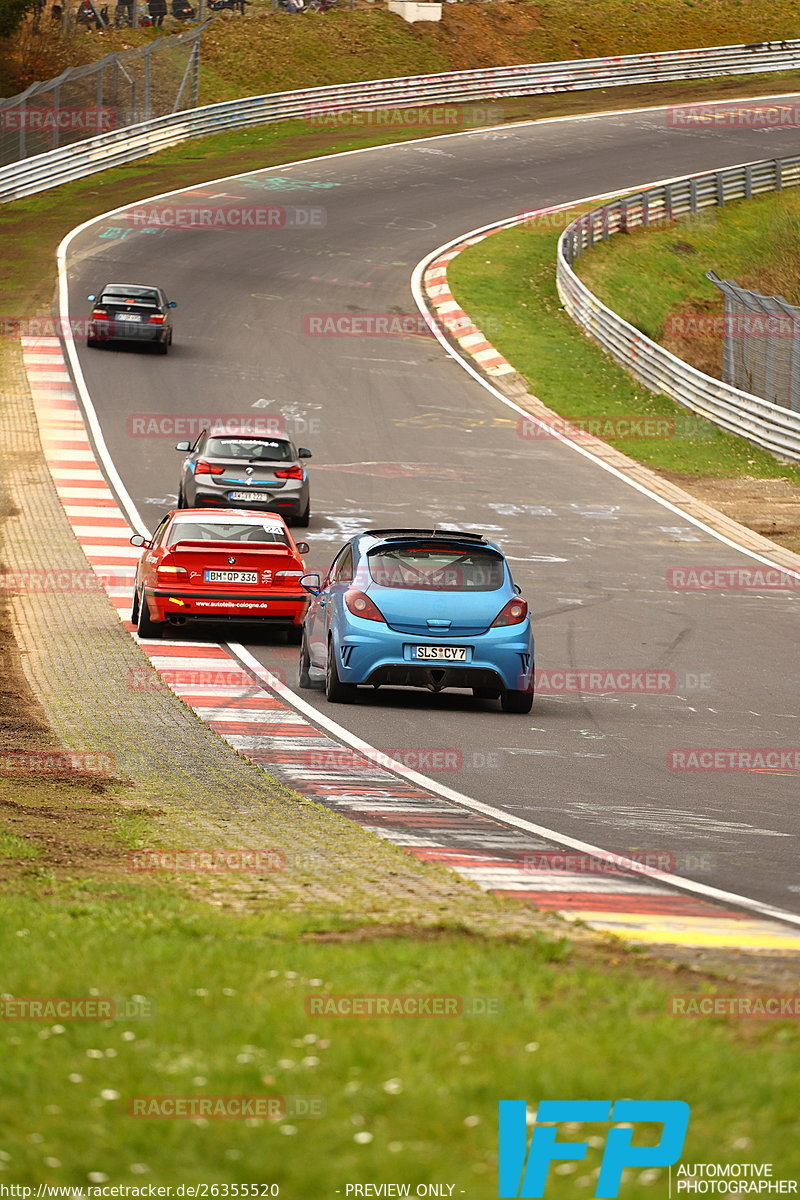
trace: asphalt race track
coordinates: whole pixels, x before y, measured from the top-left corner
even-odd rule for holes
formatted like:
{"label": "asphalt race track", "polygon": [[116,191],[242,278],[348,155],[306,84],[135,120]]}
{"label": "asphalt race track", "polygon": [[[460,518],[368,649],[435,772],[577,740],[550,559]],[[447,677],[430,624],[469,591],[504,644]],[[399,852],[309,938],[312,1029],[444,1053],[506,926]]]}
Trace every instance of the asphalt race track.
{"label": "asphalt race track", "polygon": [[[518,437],[515,416],[447,357],[432,336],[380,337],[309,336],[305,320],[310,314],[414,313],[409,278],[418,260],[453,237],[520,211],[675,176],[799,151],[797,131],[669,128],[664,110],[479,132],[306,163],[205,186],[179,198],[180,206],[280,205],[324,210],[317,224],[253,229],[145,229],[118,217],[99,219],[74,238],[68,256],[70,316],[86,316],[86,296],[106,281],[158,283],[177,301],[174,349],[166,359],[136,349],[79,351],[83,372],[116,468],[148,528],[174,503],[180,457],[172,447],[182,436],[138,437],[138,414],[283,414],[299,443],[313,448],[309,569],[324,569],[343,540],[361,527],[437,524],[484,530],[502,543],[535,616],[538,668],[644,668],[675,672],[675,690],[657,694],[539,695],[531,717],[502,715],[498,706],[458,693],[371,690],[357,706],[332,706],[316,691],[302,695],[375,747],[460,750],[463,766],[435,777],[471,797],[615,852],[656,851],[681,855],[683,875],[800,914],[797,879],[798,777],[780,772],[677,773],[666,766],[669,750],[687,747],[789,747],[797,744],[800,701],[790,659],[797,644],[791,592],[676,592],[665,580],[670,566],[750,566],[753,562],[558,442]],[[273,671],[293,681],[297,649],[235,631],[232,635]]]}

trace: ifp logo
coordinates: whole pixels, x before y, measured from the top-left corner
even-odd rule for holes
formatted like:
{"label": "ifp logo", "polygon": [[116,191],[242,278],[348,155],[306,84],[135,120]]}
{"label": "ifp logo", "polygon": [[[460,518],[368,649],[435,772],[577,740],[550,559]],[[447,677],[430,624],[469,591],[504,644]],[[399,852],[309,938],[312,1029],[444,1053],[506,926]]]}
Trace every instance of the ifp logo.
{"label": "ifp logo", "polygon": [[539,1105],[529,1151],[527,1144],[527,1107],[525,1101],[499,1101],[499,1197],[503,1200],[538,1198],[543,1196],[551,1162],[558,1160],[580,1160],[586,1157],[588,1142],[560,1142],[555,1139],[559,1122],[646,1122],[662,1124],[661,1138],[656,1145],[632,1146],[633,1128],[613,1128],[608,1132],[595,1193],[596,1198],[617,1198],[624,1168],[662,1167],[675,1164],[682,1152],[690,1115],[689,1105],[682,1101],[542,1101]]}

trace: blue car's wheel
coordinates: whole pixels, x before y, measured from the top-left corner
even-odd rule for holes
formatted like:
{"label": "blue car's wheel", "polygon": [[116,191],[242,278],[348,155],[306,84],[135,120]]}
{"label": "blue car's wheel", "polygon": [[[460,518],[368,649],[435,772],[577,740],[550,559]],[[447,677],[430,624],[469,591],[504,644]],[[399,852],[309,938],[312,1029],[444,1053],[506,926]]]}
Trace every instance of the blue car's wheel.
{"label": "blue car's wheel", "polygon": [[523,714],[531,711],[534,698],[534,693],[532,689],[529,691],[506,690],[501,693],[501,704],[503,712]]}
{"label": "blue car's wheel", "polygon": [[302,689],[308,689],[313,686],[310,674],[310,657],[305,634],[303,631],[298,668],[298,686]]}
{"label": "blue car's wheel", "polygon": [[344,683],[339,678],[335,657],[333,641],[331,640],[328,647],[328,654],[325,681],[325,694],[328,701],[332,703],[351,703],[355,700],[357,691],[356,685]]}

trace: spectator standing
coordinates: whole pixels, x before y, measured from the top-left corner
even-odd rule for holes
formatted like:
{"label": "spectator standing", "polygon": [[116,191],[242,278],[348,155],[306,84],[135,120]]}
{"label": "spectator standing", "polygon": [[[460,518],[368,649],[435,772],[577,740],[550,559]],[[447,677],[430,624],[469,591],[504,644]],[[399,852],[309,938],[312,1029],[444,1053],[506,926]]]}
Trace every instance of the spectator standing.
{"label": "spectator standing", "polygon": [[154,26],[161,27],[163,23],[163,19],[167,12],[167,5],[166,0],[148,0],[148,10]]}

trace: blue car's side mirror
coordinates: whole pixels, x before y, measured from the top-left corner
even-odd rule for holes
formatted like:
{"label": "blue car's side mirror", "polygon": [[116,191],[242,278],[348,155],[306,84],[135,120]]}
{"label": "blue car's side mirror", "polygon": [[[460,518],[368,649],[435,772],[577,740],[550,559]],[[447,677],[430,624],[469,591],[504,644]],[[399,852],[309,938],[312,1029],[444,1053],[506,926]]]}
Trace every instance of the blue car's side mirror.
{"label": "blue car's side mirror", "polygon": [[319,595],[321,591],[321,580],[319,574],[314,573],[310,573],[302,576],[299,580],[300,586],[307,592],[312,595]]}

